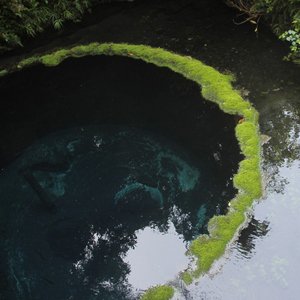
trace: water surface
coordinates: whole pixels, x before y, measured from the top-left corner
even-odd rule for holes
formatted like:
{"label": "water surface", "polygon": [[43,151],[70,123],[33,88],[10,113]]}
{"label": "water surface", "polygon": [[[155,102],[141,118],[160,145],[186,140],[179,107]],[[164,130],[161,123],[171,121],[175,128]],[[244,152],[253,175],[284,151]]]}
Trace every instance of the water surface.
{"label": "water surface", "polygon": [[1,273],[5,280],[2,285],[5,297],[11,299],[133,299],[142,291],[156,284],[162,284],[174,278],[191,263],[185,253],[191,240],[201,233],[205,233],[208,220],[215,214],[225,213],[228,202],[236,192],[232,186],[232,177],[241,158],[234,134],[235,118],[224,114],[217,106],[203,100],[200,95],[200,87],[169,70],[124,58],[88,57],[81,59],[70,59],[53,69],[37,66],[6,77],[0,83],[4,98],[1,122],[5,130],[1,132],[1,167],[0,181],[3,233],[1,257],[2,262]]}

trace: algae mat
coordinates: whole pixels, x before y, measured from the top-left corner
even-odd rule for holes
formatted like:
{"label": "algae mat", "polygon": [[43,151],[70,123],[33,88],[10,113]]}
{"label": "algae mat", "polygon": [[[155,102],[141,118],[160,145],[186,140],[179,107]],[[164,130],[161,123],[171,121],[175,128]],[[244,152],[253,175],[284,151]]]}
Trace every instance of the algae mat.
{"label": "algae mat", "polygon": [[[188,253],[196,257],[196,268],[186,270],[180,275],[186,284],[192,283],[193,279],[208,271],[214,262],[223,255],[227,247],[247,221],[247,211],[251,208],[253,201],[261,196],[262,192],[260,165],[260,140],[258,120],[258,113],[250,103],[242,98],[238,91],[234,90],[231,84],[234,79],[232,75],[225,75],[193,58],[176,54],[159,48],[153,48],[149,46],[107,43],[103,44],[93,43],[86,45],[82,45],[67,49],[63,49],[49,54],[33,56],[25,59],[7,69],[0,71],[1,76],[5,75],[23,68],[40,63],[50,67],[58,65],[64,60],[70,57],[82,57],[90,55],[119,55],[142,60],[160,67],[166,67],[199,84],[202,95],[205,99],[216,103],[226,113],[239,116],[239,120],[235,131],[244,159],[240,162],[238,172],[233,179],[234,185],[238,190],[236,197],[230,201],[228,214],[214,217],[208,223],[209,235],[201,235],[192,242]],[[159,286],[148,290],[141,299],[171,299],[175,290],[170,286]]]}

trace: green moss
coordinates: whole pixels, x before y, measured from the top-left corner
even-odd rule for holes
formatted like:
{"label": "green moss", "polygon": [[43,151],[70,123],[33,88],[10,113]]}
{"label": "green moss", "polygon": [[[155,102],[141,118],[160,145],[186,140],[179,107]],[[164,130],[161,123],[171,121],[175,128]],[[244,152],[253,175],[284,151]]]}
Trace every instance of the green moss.
{"label": "green moss", "polygon": [[8,74],[8,70],[4,69],[2,70],[0,70],[0,77],[4,76]]}
{"label": "green moss", "polygon": [[[230,203],[229,212],[224,216],[216,216],[211,219],[208,225],[209,234],[200,236],[191,243],[189,253],[197,258],[197,270],[188,270],[182,274],[182,280],[188,284],[192,282],[192,277],[196,277],[209,270],[215,260],[223,254],[228,244],[233,238],[246,219],[245,214],[255,199],[260,197],[262,192],[260,168],[260,146],[258,120],[258,113],[252,106],[250,102],[246,101],[241,97],[240,93],[233,89],[231,83],[234,78],[230,75],[225,75],[195,59],[183,56],[158,48],[151,48],[150,46],[107,43],[103,44],[94,43],[87,45],[83,45],[61,50],[43,56],[29,58],[20,62],[17,67],[27,66],[36,62],[40,62],[47,66],[55,66],[69,57],[80,57],[90,55],[119,55],[142,60],[160,67],[166,67],[201,85],[201,92],[204,98],[217,104],[225,112],[234,115],[238,115],[244,117],[236,127],[236,136],[245,159],[240,162],[239,169],[233,180],[235,186],[239,191],[237,195]],[[151,289],[144,295],[142,299],[170,299],[158,297],[171,297],[172,288],[163,286]]]}
{"label": "green moss", "polygon": [[231,209],[243,213],[252,205],[253,199],[252,195],[246,194],[238,194],[231,202],[230,200],[230,205]]}
{"label": "green moss", "polygon": [[240,171],[234,178],[234,185],[241,190],[242,190],[246,193],[253,196],[255,198],[259,198],[261,195],[261,186],[258,182],[260,179],[260,172],[258,171],[240,170]]}
{"label": "green moss", "polygon": [[190,250],[198,259],[197,264],[197,269],[193,272],[193,276],[197,277],[204,273],[208,271],[215,260],[222,256],[224,252],[229,241],[232,239],[238,228],[245,220],[245,216],[243,212],[237,211],[232,211],[224,216],[214,216],[209,222],[208,226],[210,235],[202,235],[198,238],[192,242]]}
{"label": "green moss", "polygon": [[20,69],[27,67],[40,62],[40,58],[37,56],[33,56],[26,58],[22,60],[18,63],[17,68]]}
{"label": "green moss", "polygon": [[174,290],[172,287],[165,285],[161,286],[158,286],[148,289],[148,291],[143,295],[141,299],[144,300],[168,300],[172,298],[174,294]]}
{"label": "green moss", "polygon": [[191,272],[187,271],[186,271],[182,273],[181,274],[181,278],[184,282],[186,285],[190,285],[193,281],[193,278]]}
{"label": "green moss", "polygon": [[62,62],[65,59],[70,56],[70,51],[65,49],[57,51],[52,54],[45,55],[39,58],[44,65],[49,66],[56,66]]}

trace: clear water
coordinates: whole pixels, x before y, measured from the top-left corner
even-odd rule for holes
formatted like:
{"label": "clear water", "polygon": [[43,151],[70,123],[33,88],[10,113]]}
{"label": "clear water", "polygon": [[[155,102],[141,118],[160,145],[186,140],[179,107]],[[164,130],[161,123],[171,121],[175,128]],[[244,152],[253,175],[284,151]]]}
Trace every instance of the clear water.
{"label": "clear water", "polygon": [[[101,298],[110,299],[120,299],[130,294],[130,286],[134,289],[145,289],[154,284],[163,283],[188,266],[189,261],[185,254],[187,242],[201,231],[211,213],[198,216],[199,209],[213,210],[214,203],[207,203],[209,186],[203,186],[201,162],[190,160],[185,153],[173,146],[163,139],[156,138],[145,132],[132,129],[92,127],[63,131],[40,140],[24,152],[21,157],[1,174],[0,185],[2,196],[2,206],[7,206],[10,217],[7,221],[9,225],[9,238],[5,243],[7,267],[19,299],[68,299],[76,297],[87,299]],[[147,259],[147,264],[140,263]]]}
{"label": "clear water", "polygon": [[[261,132],[271,137],[269,143],[263,146],[263,159],[262,166],[265,173],[266,195],[255,206],[251,223],[231,250],[209,275],[203,277],[191,287],[182,287],[180,282],[176,285],[179,291],[173,299],[203,299],[207,300],[246,299],[252,300],[263,299],[289,299],[296,300],[300,298],[299,278],[300,274],[299,261],[300,245],[299,238],[300,218],[299,188],[300,176],[300,146],[299,142],[300,126],[300,67],[281,59],[288,53],[288,47],[280,42],[271,32],[270,28],[261,21],[256,34],[254,27],[250,22],[237,27],[233,22],[238,13],[228,8],[220,0],[154,1],[141,1],[135,5],[130,5],[120,13],[116,13],[102,21],[68,36],[69,41],[57,39],[50,43],[50,47],[60,44],[67,44],[71,40],[94,41],[109,40],[150,44],[195,57],[224,72],[231,71],[236,75],[237,81],[234,86],[243,89],[244,96],[251,101],[260,113],[260,122]],[[113,23],[115,29],[106,33]]]}
{"label": "clear water", "polygon": [[0,81],[1,89],[5,99],[0,122],[6,130],[0,133],[3,143],[0,148],[2,170],[0,174],[2,240],[0,273],[3,279],[1,288],[6,299],[134,299],[140,293],[151,286],[172,280],[191,263],[185,253],[191,240],[201,233],[206,232],[207,222],[212,215],[226,212],[227,202],[236,192],[232,186],[232,176],[236,171],[240,159],[239,150],[234,134],[235,119],[222,113],[218,107],[203,100],[200,95],[199,87],[166,69],[123,58],[91,57],[78,60],[69,60],[56,68],[35,67],[7,77]]}
{"label": "clear water", "polygon": [[255,106],[260,114],[260,124],[262,133],[269,135],[271,139],[263,148],[263,168],[265,172],[266,195],[255,207],[251,224],[242,234],[240,239],[222,262],[211,274],[202,278],[194,285],[187,289],[178,282],[179,292],[174,299],[273,299],[277,300],[286,299],[296,300],[300,298],[299,278],[300,274],[299,261],[300,246],[299,237],[299,216],[300,212],[299,195],[300,174],[299,170],[300,156],[299,148],[300,116],[300,67],[281,60],[288,52],[288,47],[280,42],[271,32],[270,28],[261,20],[256,33],[254,24],[248,23],[238,26],[233,23],[239,13],[226,7],[221,0],[176,0],[168,1],[154,0],[152,1],[137,1],[124,7],[121,12],[116,12],[100,20],[93,20],[94,24],[81,29],[71,34],[66,33],[67,38],[56,38],[46,45],[41,42],[42,49],[46,49],[78,42],[107,41],[142,43],[160,47],[195,57],[224,72],[233,72],[237,79],[235,86],[243,89],[243,93]]}
{"label": "clear water", "polygon": [[[286,87],[280,92],[271,92],[267,95],[264,94],[265,99],[273,102],[266,106],[262,104],[264,108],[262,122],[265,132],[272,137],[268,144],[264,145],[264,160],[263,164],[266,181],[266,196],[255,205],[252,220],[249,227],[243,231],[241,237],[233,247],[227,257],[222,261],[223,267],[215,272],[214,276],[204,276],[198,284],[192,286],[188,294],[187,299],[272,299],[299,299],[299,283],[298,285],[300,252],[299,235],[300,192],[299,185],[300,176],[299,135],[300,130],[299,107],[299,86]],[[183,295],[178,295],[177,299],[186,299]]]}
{"label": "clear water", "polygon": [[[88,17],[86,22],[92,20],[93,24],[80,29],[74,32],[66,30],[61,37],[56,37],[51,41],[42,39],[36,43],[40,51],[83,42],[106,41],[142,43],[161,47],[198,58],[224,72],[230,71],[236,74],[237,80],[236,86],[244,89],[244,95],[253,103],[260,113],[260,124],[262,133],[271,136],[271,140],[263,148],[264,161],[263,166],[266,176],[267,194],[255,207],[250,225],[242,234],[239,240],[212,273],[203,277],[188,289],[177,282],[178,293],[173,299],[256,299],[299,299],[299,255],[300,251],[299,234],[299,222],[300,206],[299,202],[300,160],[299,148],[300,116],[299,106],[300,82],[300,68],[282,60],[282,56],[287,55],[288,49],[278,41],[267,26],[260,22],[258,33],[254,32],[255,27],[250,24],[238,26],[232,22],[237,13],[229,9],[220,0],[176,0],[168,1],[154,0],[123,4],[121,11],[105,14],[102,6],[95,18]],[[217,137],[219,130],[228,124],[229,118],[220,125],[221,115],[216,115],[213,107],[194,106],[190,103],[199,103],[186,90],[191,90],[189,83],[185,82],[184,87],[168,73],[160,77],[156,72],[154,76],[148,77],[146,81],[153,86],[153,78],[159,78],[161,85],[151,89],[151,93],[161,91],[161,98],[158,92],[150,100],[159,99],[159,106],[163,116],[172,108],[178,107],[178,114],[175,110],[169,116],[189,116],[185,119],[178,118],[173,124],[177,134],[173,134],[160,123],[160,133],[171,138],[197,157],[208,157],[219,149],[215,137],[224,145],[223,150],[229,149],[234,140],[228,143],[220,137],[229,138],[228,131],[223,132]],[[10,112],[11,120],[2,114],[1,119],[6,118],[6,130],[12,133],[14,141],[1,132],[1,156],[6,163],[14,149],[18,149],[17,154],[39,136],[44,134],[32,129],[38,118],[33,113],[28,113],[27,126],[16,126],[17,111],[12,103],[8,101],[1,105]],[[55,91],[55,84],[39,68],[39,77],[46,78],[44,86],[42,79],[38,83],[45,90],[49,85],[53,88],[46,94],[59,98]],[[226,191],[226,184],[220,178],[231,178],[219,169],[215,169],[214,174],[222,174],[214,188]],[[116,72],[113,76],[117,82],[121,82],[120,78],[129,77],[133,78],[131,74]],[[230,150],[235,154],[223,153],[223,157],[228,157],[222,163],[234,160],[237,151]],[[52,110],[60,111],[53,103],[46,108],[50,120]],[[136,87],[146,87],[145,82],[138,81],[140,76],[135,76]],[[32,92],[26,94],[26,89],[19,85],[27,99],[34,99]],[[69,105],[69,110],[74,117],[75,108],[83,113],[84,108],[75,105],[74,112]],[[63,76],[53,71],[57,79],[69,78],[66,71]],[[13,93],[15,98],[17,92],[12,87],[9,93],[5,93],[4,99]],[[6,286],[6,276],[1,274],[3,291]],[[26,86],[34,85],[28,72]],[[140,97],[136,96],[130,99],[146,99],[149,92]],[[35,105],[42,105],[39,97],[35,97]],[[142,121],[153,119],[153,111]],[[164,87],[169,87],[176,92],[169,94]],[[207,154],[199,145],[199,140],[208,151]],[[233,174],[232,166],[223,166]],[[153,237],[151,231],[146,229],[149,239]],[[87,69],[83,69],[86,78],[90,77]],[[199,132],[204,132],[206,139],[199,137]],[[131,282],[139,284],[132,274]],[[18,123],[22,124],[23,117],[17,117]],[[122,107],[119,101],[120,110],[127,111],[127,107]],[[76,85],[70,85],[77,95]],[[24,103],[19,95],[19,105]],[[134,73],[140,74],[138,67]],[[213,129],[204,125],[216,126]],[[102,84],[100,80],[94,87]],[[38,128],[43,128],[41,121]],[[205,210],[199,209],[200,215]],[[172,81],[164,81],[172,77]],[[161,117],[155,121],[166,119]],[[121,91],[130,90],[117,88]],[[167,102],[165,107],[160,106]],[[86,89],[83,94],[88,94]],[[126,103],[131,103],[128,98]]]}

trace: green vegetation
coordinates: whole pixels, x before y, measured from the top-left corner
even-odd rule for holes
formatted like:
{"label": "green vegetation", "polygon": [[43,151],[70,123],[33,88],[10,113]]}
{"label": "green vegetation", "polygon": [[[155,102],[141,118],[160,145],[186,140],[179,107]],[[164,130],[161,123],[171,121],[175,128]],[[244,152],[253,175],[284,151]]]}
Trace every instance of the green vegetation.
{"label": "green vegetation", "polygon": [[9,72],[5,69],[1,70],[0,71],[0,77],[4,76]]}
{"label": "green vegetation", "polygon": [[300,0],[256,0],[256,9],[263,9],[266,15],[266,19],[270,22],[273,30],[282,40],[287,41],[290,45],[290,53],[287,58],[295,61],[300,63]]}
{"label": "green vegetation", "polygon": [[[240,120],[236,127],[236,136],[245,159],[240,162],[238,174],[233,179],[234,185],[239,191],[237,195],[230,203],[229,212],[224,216],[215,216],[208,223],[208,235],[202,235],[192,242],[189,252],[197,258],[197,270],[187,270],[181,275],[186,284],[191,283],[193,279],[208,271],[215,260],[223,254],[227,246],[245,223],[247,210],[251,207],[254,200],[260,197],[262,192],[260,168],[260,141],[258,121],[258,113],[248,101],[243,100],[239,92],[233,89],[231,84],[233,77],[229,75],[225,75],[195,59],[189,57],[178,55],[160,48],[152,48],[148,46],[140,45],[116,44],[103,44],[93,43],[88,45],[77,46],[70,49],[63,49],[49,54],[27,58],[19,62],[17,66],[13,66],[8,70],[11,72],[37,63],[41,63],[47,66],[55,66],[69,57],[82,57],[88,55],[120,55],[142,60],[160,67],[167,67],[200,85],[203,97],[219,105],[222,110],[227,113],[240,116]],[[166,290],[170,291],[170,287],[150,289],[143,299],[169,299],[151,295],[169,295]]]}
{"label": "green vegetation", "polygon": [[188,270],[181,273],[181,279],[183,280],[186,285],[190,285],[193,281],[193,278],[190,272]]}
{"label": "green vegetation", "polygon": [[38,33],[43,31],[46,27],[51,25],[56,29],[60,29],[66,20],[78,21],[83,13],[90,7],[95,0],[50,0],[0,0],[0,26],[1,30],[0,37],[0,50],[6,50],[17,45],[22,45],[22,39],[25,35],[34,36]]}
{"label": "green vegetation", "polygon": [[270,23],[274,32],[282,39],[290,43],[291,54],[287,57],[300,62],[300,0],[256,0],[254,8],[259,11],[264,11],[266,18]]}
{"label": "green vegetation", "polygon": [[173,288],[169,286],[164,285],[162,286],[158,286],[151,288],[142,296],[141,300],[168,300],[172,298],[174,294],[174,290]]}
{"label": "green vegetation", "polygon": [[[80,20],[81,16],[94,5],[101,2],[100,0],[55,0],[51,1],[47,0],[0,0],[0,52],[22,45],[22,41],[25,36],[34,36],[50,26],[58,30],[61,29],[64,23],[69,20],[76,22]],[[228,5],[237,9],[246,16],[239,24],[249,21],[257,26],[262,17],[270,23],[273,30],[281,40],[287,41],[290,45],[290,54],[286,57],[300,63],[300,0],[224,0]]]}
{"label": "green vegetation", "polygon": [[270,24],[274,32],[281,40],[286,41],[290,44],[290,54],[286,58],[294,61],[300,63],[300,0],[225,0],[228,5],[237,9],[245,15],[248,16],[239,24],[249,21],[257,26],[259,21],[262,17]]}
{"label": "green vegetation", "polygon": [[288,60],[292,60],[295,62],[300,63],[300,25],[299,28],[295,30],[294,29],[290,29],[281,34],[280,37],[281,40],[286,41],[290,43],[290,54],[285,58]]}

